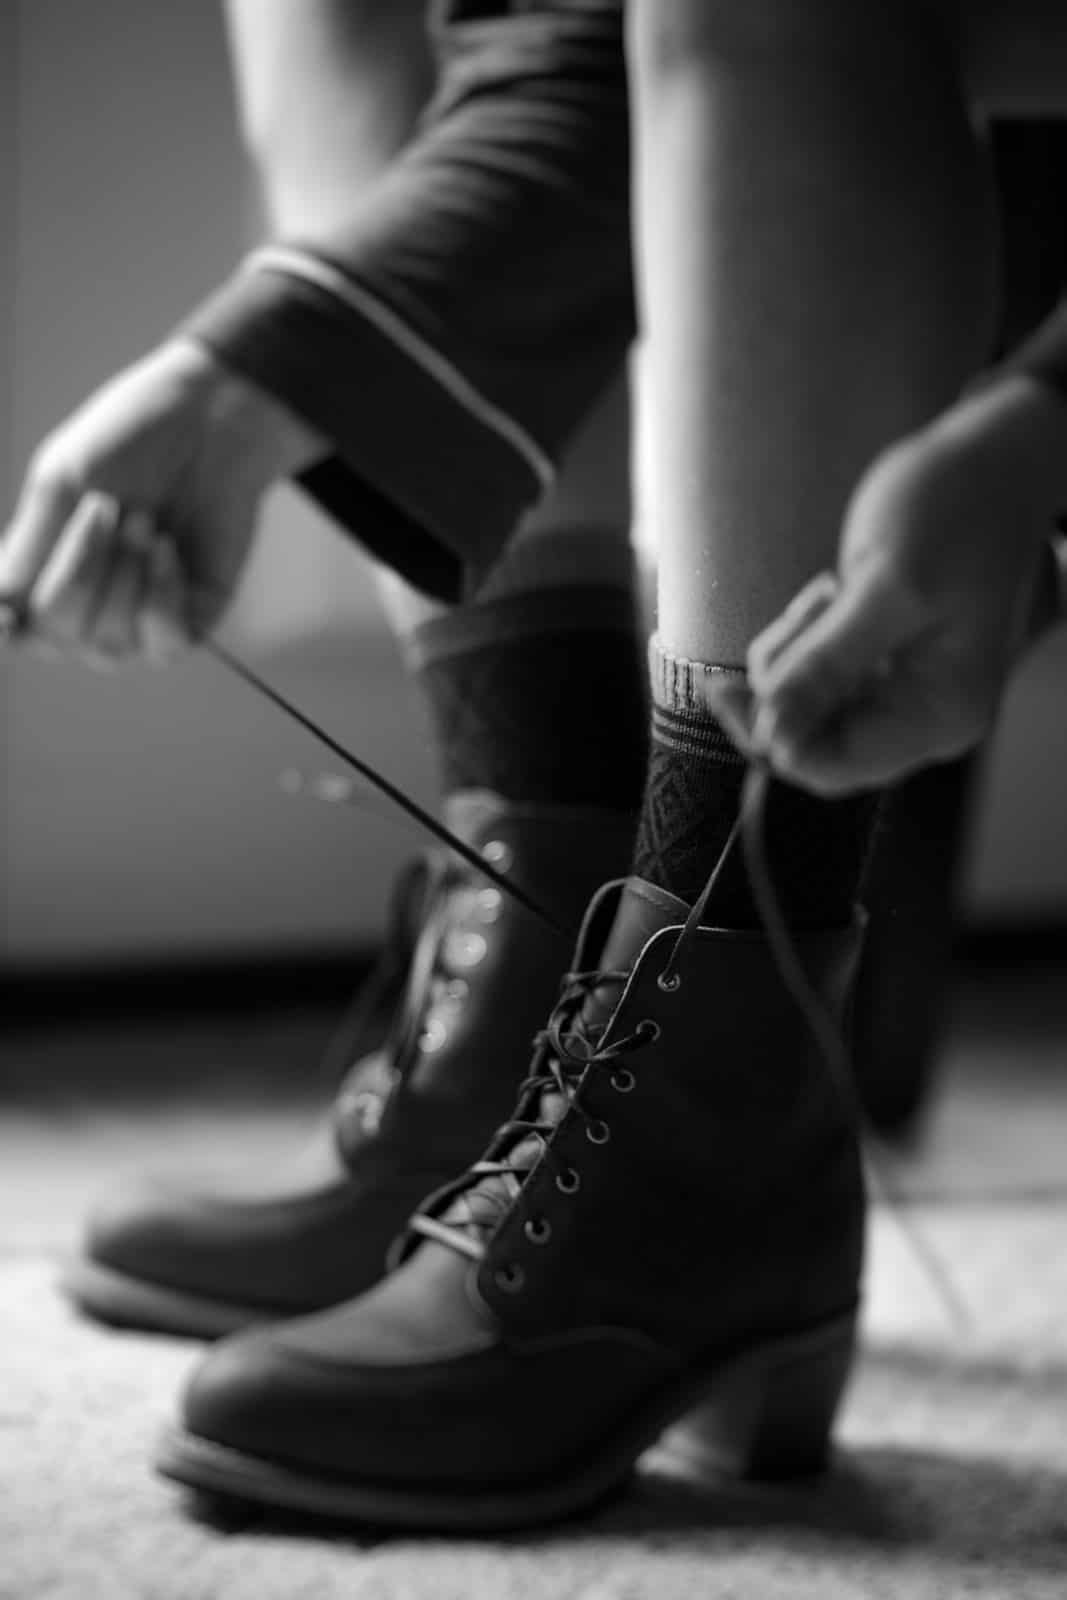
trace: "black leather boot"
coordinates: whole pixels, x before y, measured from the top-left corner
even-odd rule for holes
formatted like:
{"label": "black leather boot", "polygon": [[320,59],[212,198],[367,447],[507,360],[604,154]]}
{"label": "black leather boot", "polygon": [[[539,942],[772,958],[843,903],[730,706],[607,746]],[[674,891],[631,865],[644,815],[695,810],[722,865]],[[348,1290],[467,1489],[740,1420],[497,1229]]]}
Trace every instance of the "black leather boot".
{"label": "black leather boot", "polygon": [[379,1280],[390,1243],[424,1195],[471,1161],[512,1103],[532,1039],[553,999],[586,899],[605,873],[625,864],[632,845],[633,819],[619,813],[511,806],[488,794],[464,794],[450,802],[449,825],[539,902],[571,937],[544,924],[456,857],[437,859],[402,1003],[388,1043],[351,1069],[309,1157],[288,1185],[273,1172],[257,1192],[195,1191],[146,1182],[117,1193],[90,1221],[84,1255],[66,1272],[65,1289],[81,1309],[108,1323],[212,1338],[257,1321],[298,1315],[352,1298]]}
{"label": "black leather boot", "polygon": [[[634,878],[598,895],[513,1117],[499,1129],[481,1162],[431,1197],[414,1217],[388,1277],[367,1295],[326,1313],[222,1342],[197,1369],[184,1399],[184,1425],[162,1444],[160,1470],[182,1483],[246,1500],[383,1525],[475,1531],[533,1523],[582,1510],[624,1482],[638,1456],[680,1418],[698,1452],[740,1472],[786,1476],[819,1468],[852,1359],[865,1219],[861,1165],[848,1093],[826,1069],[761,935],[683,926],[688,909],[673,897]],[[860,945],[859,928],[798,939],[806,969],[825,1002],[841,1015]]]}

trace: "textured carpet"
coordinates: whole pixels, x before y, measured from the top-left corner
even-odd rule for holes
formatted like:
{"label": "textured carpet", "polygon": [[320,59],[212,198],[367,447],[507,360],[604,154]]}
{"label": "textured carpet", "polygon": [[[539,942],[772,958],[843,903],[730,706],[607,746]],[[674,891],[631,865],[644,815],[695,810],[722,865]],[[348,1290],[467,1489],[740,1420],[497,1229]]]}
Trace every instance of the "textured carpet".
{"label": "textured carpet", "polygon": [[236,1146],[254,1163],[287,1144],[304,1112],[282,1101],[253,1113],[234,1098],[207,1105],[131,1106],[112,1094],[89,1116],[25,1103],[0,1125],[0,1591],[3,1600],[459,1600],[849,1600],[1062,1599],[1067,1593],[1067,1193],[1062,1157],[1067,1121],[1064,1033],[1057,1028],[1038,1037],[972,1036],[953,1043],[944,1096],[925,1147],[897,1177],[917,1199],[906,1213],[951,1270],[969,1315],[966,1329],[955,1329],[896,1224],[883,1211],[875,1218],[867,1316],[867,1352],[850,1394],[836,1470],[817,1486],[771,1491],[673,1479],[650,1459],[627,1497],[580,1524],[538,1535],[490,1541],[366,1539],[272,1518],[228,1516],[184,1497],[147,1468],[151,1444],[197,1347],[173,1341],[107,1333],[78,1320],[53,1291],[56,1259],[70,1244],[86,1197],[119,1172],[154,1163],[171,1169],[228,1163]]}

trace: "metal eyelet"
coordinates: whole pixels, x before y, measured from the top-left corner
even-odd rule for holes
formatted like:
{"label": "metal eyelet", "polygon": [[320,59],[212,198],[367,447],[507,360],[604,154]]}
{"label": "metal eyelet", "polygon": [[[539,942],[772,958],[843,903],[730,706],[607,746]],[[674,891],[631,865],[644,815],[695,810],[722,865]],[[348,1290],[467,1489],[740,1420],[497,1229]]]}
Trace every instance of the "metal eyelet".
{"label": "metal eyelet", "polygon": [[616,1069],[611,1075],[610,1081],[612,1087],[617,1093],[626,1094],[632,1092],[636,1085],[635,1075],[626,1067]]}
{"label": "metal eyelet", "polygon": [[644,1019],[639,1023],[636,1032],[649,1042],[654,1042],[660,1038],[662,1031],[661,1025],[653,1019]]}
{"label": "metal eyelet", "polygon": [[531,1218],[525,1222],[524,1227],[525,1236],[533,1245],[545,1245],[551,1237],[552,1229],[550,1224],[545,1218]]}
{"label": "metal eyelet", "polygon": [[604,1145],[609,1141],[611,1134],[608,1124],[601,1120],[595,1120],[588,1123],[586,1127],[586,1137],[589,1142],[595,1145]]}
{"label": "metal eyelet", "polygon": [[682,981],[681,975],[677,973],[671,974],[661,973],[657,978],[657,986],[661,991],[671,993],[676,992],[681,986]]}
{"label": "metal eyelet", "polygon": [[570,1195],[576,1193],[581,1185],[581,1176],[575,1168],[568,1168],[556,1177],[556,1187],[562,1193]]}
{"label": "metal eyelet", "polygon": [[507,872],[513,863],[514,855],[512,848],[504,841],[497,839],[487,842],[481,852],[484,859],[498,870],[502,872]]}
{"label": "metal eyelet", "polygon": [[444,991],[445,997],[451,1004],[459,1004],[466,1000],[469,994],[469,985],[464,979],[454,978],[448,981]]}
{"label": "metal eyelet", "polygon": [[510,1263],[495,1272],[495,1282],[501,1290],[507,1293],[518,1293],[525,1284],[525,1274],[520,1266],[515,1263]]}

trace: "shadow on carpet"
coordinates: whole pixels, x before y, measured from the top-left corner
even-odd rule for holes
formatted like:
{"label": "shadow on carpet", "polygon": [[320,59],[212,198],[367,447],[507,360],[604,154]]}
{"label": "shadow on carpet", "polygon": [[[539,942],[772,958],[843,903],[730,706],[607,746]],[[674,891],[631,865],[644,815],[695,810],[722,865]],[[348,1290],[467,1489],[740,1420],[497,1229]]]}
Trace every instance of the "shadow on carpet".
{"label": "shadow on carpet", "polygon": [[223,1504],[184,1496],[153,1476],[148,1463],[155,1433],[170,1415],[183,1374],[197,1358],[197,1346],[166,1339],[109,1333],[78,1320],[54,1291],[55,1262],[34,1253],[0,1263],[0,1337],[6,1380],[0,1405],[0,1596],[8,1600],[312,1600],[692,1600],[839,1600],[860,1596],[913,1600],[1062,1600],[1067,1569],[1067,1449],[1060,1438],[1067,1407],[1067,1366],[1051,1359],[1024,1370],[1001,1351],[973,1352],[970,1360],[916,1345],[875,1346],[865,1358],[848,1404],[838,1464],[819,1484],[775,1490],[674,1478],[649,1457],[628,1494],[582,1521],[538,1534],[488,1540],[381,1538],[290,1518],[243,1513]]}

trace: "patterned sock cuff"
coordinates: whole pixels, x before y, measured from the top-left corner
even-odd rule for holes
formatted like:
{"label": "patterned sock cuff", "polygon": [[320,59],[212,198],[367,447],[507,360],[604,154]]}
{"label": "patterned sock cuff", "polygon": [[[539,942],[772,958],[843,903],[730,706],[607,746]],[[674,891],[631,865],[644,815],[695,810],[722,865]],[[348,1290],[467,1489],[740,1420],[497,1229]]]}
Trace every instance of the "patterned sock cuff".
{"label": "patterned sock cuff", "polygon": [[652,730],[654,742],[661,747],[681,753],[731,763],[740,762],[741,758],[733,741],[723,729],[709,707],[705,691],[706,682],[713,677],[743,678],[743,668],[696,661],[674,655],[664,649],[657,634],[652,636],[648,652],[652,705]]}
{"label": "patterned sock cuff", "polygon": [[659,634],[654,634],[649,643],[648,651],[651,693],[654,706],[666,711],[710,717],[704,686],[711,677],[744,678],[744,669],[736,666],[697,661],[673,655],[662,646]]}

